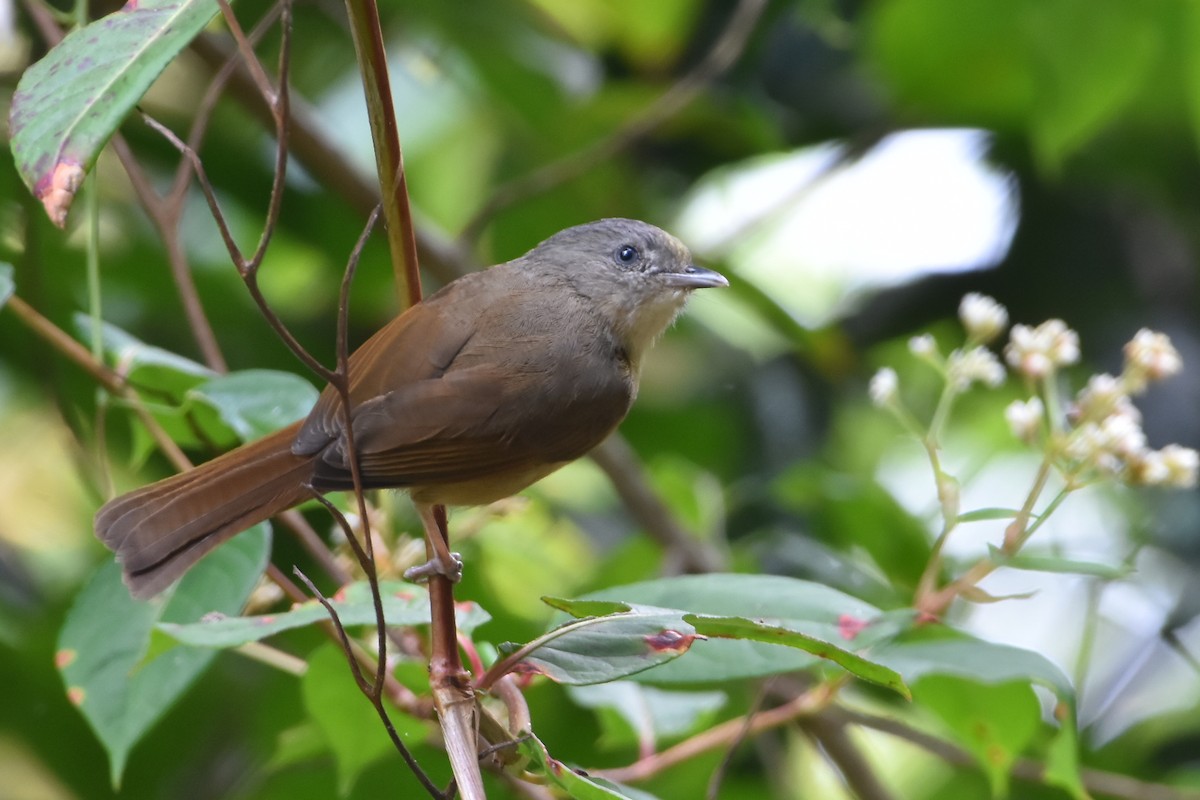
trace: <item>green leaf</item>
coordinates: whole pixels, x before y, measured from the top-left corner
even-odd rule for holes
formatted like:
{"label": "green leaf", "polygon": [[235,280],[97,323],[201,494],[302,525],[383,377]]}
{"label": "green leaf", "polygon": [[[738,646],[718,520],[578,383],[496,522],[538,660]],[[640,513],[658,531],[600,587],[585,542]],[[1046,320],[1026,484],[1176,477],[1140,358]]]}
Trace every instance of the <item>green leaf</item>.
{"label": "green leaf", "polygon": [[[325,644],[308,657],[308,668],[301,682],[302,695],[307,712],[316,724],[329,748],[333,753],[337,768],[339,795],[348,796],[356,779],[363,769],[388,754],[393,746],[380,718],[368,699],[362,694],[350,672],[344,652],[332,644]],[[394,727],[403,740],[423,741],[428,733],[429,725],[391,708],[389,713]]]}
{"label": "green leaf", "polygon": [[[163,349],[145,343],[114,325],[103,322],[101,329],[101,343],[107,359],[135,385],[146,391],[148,403],[168,402],[178,405],[182,400],[186,391],[217,376],[215,372],[201,364]],[[91,318],[79,312],[74,318],[76,329],[90,336]]]}
{"label": "green leaf", "polygon": [[[854,597],[816,583],[781,576],[738,574],[712,574],[677,577],[609,588],[585,596],[586,600],[606,600],[677,609],[682,613],[722,617],[731,616],[762,620],[827,642],[849,641],[845,636],[852,635],[856,649],[868,647],[894,635],[901,622],[885,615],[877,608]],[[710,683],[790,672],[815,666],[819,659],[804,651],[748,640],[716,639],[696,643],[686,655],[635,678],[654,683]]]}
{"label": "green leaf", "polygon": [[0,309],[4,306],[15,291],[14,270],[11,264],[4,262],[0,262]]}
{"label": "green leaf", "polygon": [[545,775],[552,784],[567,792],[571,798],[578,800],[654,800],[653,796],[639,790],[633,790],[603,779],[593,778],[572,769],[550,756],[545,746],[531,733],[521,739],[519,747],[522,755],[530,761],[531,769],[535,768]]}
{"label": "green leaf", "polygon": [[112,785],[119,786],[131,748],[201,674],[215,655],[213,651],[174,647],[150,661],[145,660],[156,621],[195,619],[208,612],[236,613],[262,574],[269,551],[269,528],[261,523],[220,547],[194,567],[163,602],[141,602],[133,600],[121,580],[120,569],[113,559],[106,562],[78,594],[60,633],[56,658],[70,700],[78,707],[109,754]]}
{"label": "green leaf", "polygon": [[604,732],[604,744],[612,747],[635,746],[650,739],[653,743],[669,737],[683,736],[695,731],[725,705],[728,698],[724,692],[705,691],[676,691],[659,689],[630,681],[614,681],[604,684],[568,687],[568,693],[576,704],[610,714],[600,713],[600,721]]}
{"label": "green leaf", "polygon": [[901,677],[894,670],[866,659],[821,639],[778,625],[771,625],[735,617],[712,617],[689,614],[684,616],[684,620],[692,624],[698,633],[705,636],[756,641],[782,645],[799,649],[835,663],[859,678],[896,691],[907,699],[911,698],[911,693]]}
{"label": "green leaf", "polygon": [[[328,613],[318,601],[313,599],[280,614],[245,617],[228,617],[184,624],[161,623],[159,629],[184,644],[207,648],[229,648],[260,640],[283,631],[329,620]],[[383,581],[380,586],[386,620],[390,626],[408,626],[428,624],[430,617],[428,595],[424,589],[403,581]],[[363,581],[350,585],[330,599],[344,627],[374,625],[376,620],[369,585]],[[474,603],[460,603],[457,614],[458,626],[464,632],[469,632],[490,619],[489,615]]]}
{"label": "green leaf", "polygon": [[1130,565],[1114,566],[1092,562],[1084,562],[1052,556],[1042,556],[1024,553],[1010,556],[995,546],[989,544],[989,557],[995,564],[1012,568],[1032,571],[1087,575],[1114,580],[1128,576],[1133,571]]}
{"label": "green leaf", "polygon": [[1047,784],[1064,789],[1076,800],[1089,800],[1089,794],[1083,785],[1080,770],[1076,725],[1073,711],[1068,703],[1061,703],[1056,710],[1056,716],[1060,721],[1060,726],[1047,751],[1044,778]]}
{"label": "green leaf", "polygon": [[895,0],[871,5],[867,10],[863,36],[866,54],[878,75],[887,83],[897,102],[921,115],[947,122],[993,128],[1002,132],[1020,129],[1029,115],[1035,93],[1033,69],[1025,58],[1025,21],[1020,13],[1024,3],[1007,0],[977,0],[970,5],[970,12],[965,14],[961,0]]}
{"label": "green leaf", "polygon": [[[957,520],[962,523],[982,521],[1005,520],[1016,518],[1020,513],[1019,509],[996,508],[983,508],[960,514]],[[1037,514],[1030,514],[1031,519],[1037,519]]]}
{"label": "green leaf", "polygon": [[24,72],[11,99],[10,125],[13,155],[22,179],[45,206],[53,221],[61,226],[78,185],[118,126],[163,70],[218,12],[216,0],[139,0],[83,28],[71,32],[43,58]]}
{"label": "green leaf", "polygon": [[1036,652],[1015,647],[964,637],[931,641],[888,643],[872,653],[875,659],[899,672],[910,685],[926,675],[956,676],[991,684],[1020,680],[1042,684],[1051,689],[1061,698],[1069,701],[1073,699],[1074,691],[1067,677],[1058,667]]}
{"label": "green leaf", "polygon": [[543,596],[541,601],[554,608],[577,618],[602,616],[631,611],[631,607],[626,603],[606,601],[572,600],[568,599]]}
{"label": "green leaf", "polygon": [[974,754],[988,777],[993,796],[1002,797],[1007,795],[1009,772],[1015,759],[1038,731],[1041,721],[1040,705],[1028,682],[981,683],[970,679],[941,675],[928,675],[914,685],[915,698],[922,705],[933,710],[956,733],[956,740]]}
{"label": "green leaf", "polygon": [[255,369],[231,373],[206,381],[190,391],[189,396],[216,409],[221,420],[231,428],[243,442],[262,437],[306,416],[316,402],[319,392],[308,382],[299,376],[288,372]]}
{"label": "green leaf", "polygon": [[[557,627],[520,648],[525,653],[521,662],[527,670],[539,672],[559,683],[574,684],[590,684],[616,680],[676,659],[691,647],[696,638],[695,630],[682,619],[680,612],[645,606],[632,606],[630,611],[571,621]],[[519,649],[510,643],[503,648],[511,653]]]}
{"label": "green leaf", "polygon": [[1026,5],[1023,11],[1029,41],[1028,51],[1037,81],[1031,123],[1031,137],[1042,168],[1054,172],[1065,158],[1090,140],[1120,113],[1144,83],[1162,43],[1154,20],[1145,7],[1122,0],[1056,0],[1050,3],[1038,2]]}

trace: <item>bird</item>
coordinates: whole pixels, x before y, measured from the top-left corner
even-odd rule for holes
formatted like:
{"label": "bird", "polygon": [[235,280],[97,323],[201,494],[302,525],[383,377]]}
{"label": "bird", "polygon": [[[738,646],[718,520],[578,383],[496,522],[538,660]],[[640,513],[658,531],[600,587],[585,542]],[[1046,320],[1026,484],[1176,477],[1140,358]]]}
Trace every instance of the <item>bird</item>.
{"label": "bird", "polygon": [[[634,219],[608,218],[564,229],[514,260],[462,276],[392,319],[348,358],[351,431],[363,488],[399,488],[408,491],[436,551],[430,562],[405,575],[420,580],[436,572],[456,580],[462,565],[434,529],[433,506],[480,506],[511,496],[590,451],[618,427],[636,398],[643,355],[676,318],[694,289],[729,286],[721,273],[695,265],[685,244],[656,226]],[[307,418],[196,467],[110,500],[95,513],[94,528],[99,539],[115,553],[132,596],[149,599],[171,585],[207,553],[239,532],[322,493],[354,489],[339,392],[326,386]]]}

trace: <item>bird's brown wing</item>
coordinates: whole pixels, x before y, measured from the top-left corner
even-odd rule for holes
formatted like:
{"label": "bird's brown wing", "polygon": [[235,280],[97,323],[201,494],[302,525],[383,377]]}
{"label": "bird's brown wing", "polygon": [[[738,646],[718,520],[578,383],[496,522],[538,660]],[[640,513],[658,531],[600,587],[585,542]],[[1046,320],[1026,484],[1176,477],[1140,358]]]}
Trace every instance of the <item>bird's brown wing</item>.
{"label": "bird's brown wing", "polygon": [[[453,497],[452,503],[482,503],[512,494],[563,463],[583,455],[605,437],[622,418],[628,399],[619,395],[604,403],[598,398],[562,399],[557,392],[544,392],[544,382],[533,379],[515,385],[506,365],[480,364],[407,385],[355,408],[353,419],[355,445],[364,485],[376,487],[422,487],[432,496]],[[323,449],[313,478],[321,489],[350,488],[350,476],[343,437]],[[456,487],[452,492],[433,487]]]}
{"label": "bird's brown wing", "polygon": [[[486,292],[463,291],[464,285],[483,283],[487,273],[479,273],[463,279],[409,309],[372,336],[351,355],[349,361],[351,404],[356,409],[374,403],[391,389],[413,385],[442,375],[475,332],[474,322],[487,298]],[[293,442],[293,452],[299,455],[311,455],[322,451],[341,436],[343,427],[341,400],[333,386],[326,386]]]}
{"label": "bird's brown wing", "polygon": [[[561,332],[569,326],[566,305],[528,307],[535,294],[488,284],[495,269],[478,275],[479,286],[459,282],[406,312],[365,344],[350,359],[355,447],[366,486],[417,487],[485,481],[479,496],[512,494],[556,465],[577,458],[602,440],[624,416],[633,390],[622,374],[604,381],[605,368],[572,357],[578,344]],[[298,454],[320,454],[313,483],[325,491],[351,486],[340,404],[334,391],[327,387],[297,437],[292,450]]]}

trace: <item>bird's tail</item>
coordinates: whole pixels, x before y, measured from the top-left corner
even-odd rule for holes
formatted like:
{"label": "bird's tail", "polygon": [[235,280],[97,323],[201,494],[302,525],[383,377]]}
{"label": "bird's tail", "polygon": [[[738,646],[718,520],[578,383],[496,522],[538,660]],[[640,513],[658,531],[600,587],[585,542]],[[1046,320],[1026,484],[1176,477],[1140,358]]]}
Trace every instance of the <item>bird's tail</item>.
{"label": "bird's tail", "polygon": [[314,465],[314,457],[293,455],[291,445],[300,423],[243,446],[191,470],[111,500],[97,512],[94,525],[97,536],[118,555],[128,587],[135,597],[149,597],[165,589],[208,552],[243,530],[307,499]]}

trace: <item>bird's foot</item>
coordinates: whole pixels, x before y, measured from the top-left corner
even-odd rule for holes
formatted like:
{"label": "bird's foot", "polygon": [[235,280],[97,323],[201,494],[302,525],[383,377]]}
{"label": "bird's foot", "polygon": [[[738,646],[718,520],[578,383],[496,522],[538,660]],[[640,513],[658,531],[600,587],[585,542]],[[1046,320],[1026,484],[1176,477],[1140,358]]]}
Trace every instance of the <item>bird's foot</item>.
{"label": "bird's foot", "polygon": [[408,568],[404,571],[403,576],[406,580],[416,583],[426,583],[433,575],[439,575],[454,583],[458,583],[461,579],[463,568],[463,562],[459,553],[450,552],[450,563],[446,564],[441,558],[436,555],[425,563]]}

